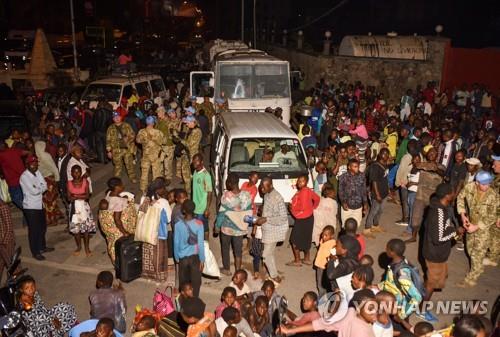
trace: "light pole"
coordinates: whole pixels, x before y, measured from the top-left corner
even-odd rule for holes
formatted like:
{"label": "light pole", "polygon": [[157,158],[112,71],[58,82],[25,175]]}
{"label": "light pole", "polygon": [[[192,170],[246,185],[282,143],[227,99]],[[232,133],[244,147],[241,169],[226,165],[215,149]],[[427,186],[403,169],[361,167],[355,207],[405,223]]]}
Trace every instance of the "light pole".
{"label": "light pole", "polygon": [[257,49],[257,44],[256,27],[257,29],[256,20],[256,0],[254,0],[253,3],[253,39],[254,44],[253,48]]}
{"label": "light pole", "polygon": [[241,41],[244,42],[244,11],[245,13],[244,4],[244,0],[241,0]]}
{"label": "light pole", "polygon": [[330,45],[331,43],[330,38],[332,35],[333,34],[329,31],[326,31],[324,35],[325,35],[324,45],[323,54],[327,56],[329,55],[330,51]]}
{"label": "light pole", "polygon": [[72,37],[73,52],[74,70],[74,75],[76,80],[79,81],[78,62],[77,58],[76,39],[75,31],[74,16],[73,0],[69,0],[70,4],[70,15],[71,19]]}

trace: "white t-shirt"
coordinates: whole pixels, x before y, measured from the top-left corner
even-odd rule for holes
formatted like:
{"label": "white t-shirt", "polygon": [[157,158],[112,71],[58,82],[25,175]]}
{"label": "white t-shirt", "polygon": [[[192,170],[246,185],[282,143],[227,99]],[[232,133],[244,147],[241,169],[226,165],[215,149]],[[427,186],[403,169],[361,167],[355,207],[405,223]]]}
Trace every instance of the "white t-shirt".
{"label": "white t-shirt", "polygon": [[296,161],[298,159],[293,151],[290,151],[285,154],[281,151],[280,151],[276,153],[273,158],[273,162],[279,162],[283,159],[287,159]]}
{"label": "white t-shirt", "polygon": [[[229,285],[229,287],[233,287],[236,291],[236,295],[237,297],[242,296],[246,294],[250,294],[251,293],[251,289],[245,282],[243,287],[241,290],[233,283],[235,282],[231,282]],[[259,227],[260,229],[260,226]]]}
{"label": "white t-shirt", "polygon": [[374,322],[372,326],[375,337],[392,337],[393,335],[393,326],[391,321],[387,325],[383,325],[377,321],[375,322]]}

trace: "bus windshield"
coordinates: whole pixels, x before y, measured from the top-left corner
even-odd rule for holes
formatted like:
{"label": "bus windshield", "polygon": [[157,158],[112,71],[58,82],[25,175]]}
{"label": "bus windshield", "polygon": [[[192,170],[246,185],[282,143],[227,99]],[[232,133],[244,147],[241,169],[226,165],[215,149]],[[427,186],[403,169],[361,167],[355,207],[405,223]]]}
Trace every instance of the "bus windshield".
{"label": "bus windshield", "polygon": [[227,64],[221,63],[219,66],[219,75],[218,97],[222,91],[225,96],[231,99],[255,99],[278,98],[286,98],[290,96],[289,77],[288,67],[286,63],[270,63],[248,64],[239,63],[237,64]]}
{"label": "bus windshield", "polygon": [[248,173],[252,171],[265,174],[274,173],[279,173],[287,175],[299,175],[307,171],[305,157],[298,139],[268,138],[245,138],[243,139],[234,139],[231,144],[229,159],[229,171],[239,173]]}

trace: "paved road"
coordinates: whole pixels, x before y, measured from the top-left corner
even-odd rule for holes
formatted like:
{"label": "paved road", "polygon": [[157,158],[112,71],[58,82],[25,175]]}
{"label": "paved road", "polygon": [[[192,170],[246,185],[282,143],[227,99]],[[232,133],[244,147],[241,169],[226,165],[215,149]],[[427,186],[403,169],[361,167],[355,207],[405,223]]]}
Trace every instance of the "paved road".
{"label": "paved road", "polygon": [[[89,317],[88,293],[94,288],[97,272],[104,270],[112,270],[112,266],[107,255],[104,237],[99,232],[91,238],[92,256],[88,258],[83,255],[76,257],[71,254],[75,247],[73,239],[68,233],[65,225],[50,227],[47,234],[48,245],[56,248],[55,252],[46,255],[47,260],[42,262],[34,260],[29,253],[26,229],[22,227],[20,211],[13,211],[16,239],[23,249],[22,263],[37,280],[40,293],[47,304],[54,304],[60,301],[68,301],[76,306],[79,320],[83,321]],[[465,290],[454,287],[454,283],[462,279],[469,266],[464,253],[453,248],[450,260],[450,275],[444,292],[435,293],[433,300],[442,300],[446,299],[461,300],[475,299],[486,300],[491,304],[499,293],[498,282],[500,278],[500,268],[488,267],[475,288]],[[291,250],[286,243],[277,249],[277,263],[285,278],[278,291],[287,297],[292,310],[299,313],[300,299],[304,292],[315,289],[314,272],[311,267],[289,267],[284,265],[292,258]],[[377,239],[367,239],[367,253],[372,255],[376,261],[383,250],[388,239],[401,236],[403,228],[394,225],[394,221],[400,218],[400,210],[398,206],[388,203],[384,207],[381,223],[388,232],[377,235]],[[129,308],[128,323],[132,320],[134,307],[138,304],[151,308],[154,289],[166,286],[140,279],[124,285]],[[224,277],[220,280],[204,279],[201,294],[202,299],[207,303],[207,308],[212,309],[218,304],[222,290],[230,281],[230,277]],[[92,170],[94,186],[94,194],[90,203],[95,211],[98,202],[104,195],[107,180],[112,174],[111,163],[105,166],[96,164]],[[407,256],[410,261],[417,261],[417,247],[414,243],[407,248]],[[211,238],[210,243],[213,252],[220,262],[220,246],[218,240]],[[440,322],[435,325],[438,329],[451,322],[452,315],[439,315]],[[134,185],[125,177],[124,182],[128,190],[135,193],[139,197],[138,184]],[[251,271],[251,257],[246,253],[243,262],[246,269]],[[374,269],[377,281],[383,273],[382,269],[377,265]],[[249,279],[249,285],[256,290],[260,287],[260,283]],[[170,274],[168,282],[173,282],[173,274]]]}

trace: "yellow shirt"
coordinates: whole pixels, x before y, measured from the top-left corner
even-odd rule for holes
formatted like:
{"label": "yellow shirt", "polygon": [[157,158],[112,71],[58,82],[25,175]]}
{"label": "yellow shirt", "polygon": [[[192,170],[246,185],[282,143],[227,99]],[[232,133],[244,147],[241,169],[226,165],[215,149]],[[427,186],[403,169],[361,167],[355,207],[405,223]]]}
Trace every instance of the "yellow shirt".
{"label": "yellow shirt", "polygon": [[315,266],[321,269],[325,269],[327,262],[328,257],[331,255],[330,250],[336,246],[336,240],[332,239],[332,240],[327,241],[320,244],[314,263]]}
{"label": "yellow shirt", "polygon": [[392,158],[396,158],[397,154],[397,149],[398,135],[395,131],[387,136],[386,142],[387,146],[388,149]]}

